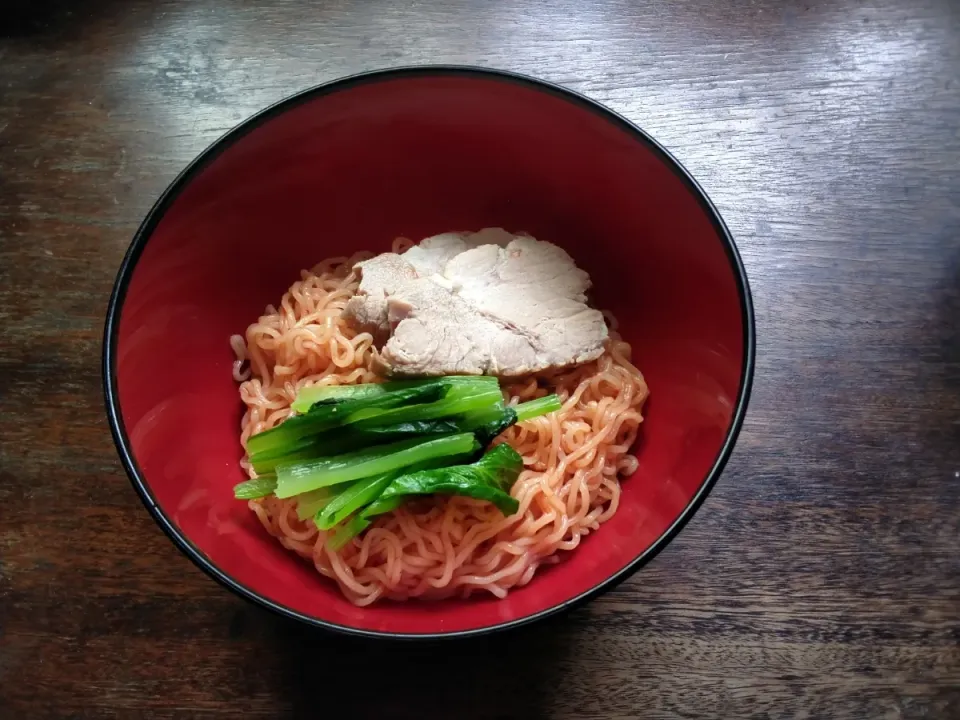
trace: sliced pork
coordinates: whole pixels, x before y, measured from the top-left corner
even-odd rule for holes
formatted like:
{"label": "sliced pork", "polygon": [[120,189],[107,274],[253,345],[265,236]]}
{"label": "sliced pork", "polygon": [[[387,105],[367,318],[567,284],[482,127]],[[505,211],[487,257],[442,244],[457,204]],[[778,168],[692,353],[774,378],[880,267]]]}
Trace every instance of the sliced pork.
{"label": "sliced pork", "polygon": [[402,255],[387,253],[357,264],[363,276],[357,295],[349,302],[345,311],[355,324],[374,333],[384,343],[379,356],[385,372],[396,375],[486,374],[512,376],[578,364],[600,356],[608,332],[602,314],[586,305],[585,291],[591,286],[589,278],[560,247],[526,236],[515,236],[495,227],[475,233],[448,233],[426,239]]}

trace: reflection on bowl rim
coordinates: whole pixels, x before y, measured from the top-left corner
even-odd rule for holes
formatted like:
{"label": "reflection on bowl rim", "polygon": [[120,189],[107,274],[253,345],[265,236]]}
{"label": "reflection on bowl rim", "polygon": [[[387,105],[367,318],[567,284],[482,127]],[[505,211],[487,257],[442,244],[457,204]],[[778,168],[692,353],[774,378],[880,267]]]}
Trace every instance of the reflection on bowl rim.
{"label": "reflection on bowl rim", "polygon": [[[730,231],[704,190],[676,158],[646,132],[611,109],[572,90],[536,78],[506,71],[468,66],[442,65],[423,65],[371,71],[344,77],[300,91],[254,114],[213,142],[177,175],[146,215],[123,259],[108,304],[104,332],[102,371],[108,423],[125,471],[145,506],[173,543],[203,571],[236,594],[281,615],[317,627],[357,636],[410,639],[433,639],[481,635],[526,625],[582,604],[619,584],[656,556],[666,546],[696,512],[716,482],[732,452],[743,422],[751,391],[755,361],[755,318],[746,272]],[[558,97],[596,114],[615,125],[646,146],[678,177],[709,217],[712,227],[722,242],[736,278],[743,331],[743,363],[735,411],[718,456],[701,485],[675,521],[641,553],[613,575],[575,597],[529,615],[498,624],[454,632],[408,633],[360,629],[327,621],[295,611],[269,599],[233,579],[215,565],[180,531],[159,507],[135,459],[119,406],[116,367],[119,320],[127,289],[140,255],[165,213],[194,176],[245,135],[271,119],[295,107],[319,97],[364,84],[403,78],[432,76],[471,77],[513,83]]]}

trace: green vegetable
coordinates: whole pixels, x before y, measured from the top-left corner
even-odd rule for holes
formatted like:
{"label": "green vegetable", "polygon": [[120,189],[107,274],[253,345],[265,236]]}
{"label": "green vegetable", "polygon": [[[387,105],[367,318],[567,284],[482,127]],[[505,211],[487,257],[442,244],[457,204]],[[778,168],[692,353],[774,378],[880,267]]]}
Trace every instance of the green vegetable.
{"label": "green vegetable", "polygon": [[327,530],[337,525],[356,511],[376,499],[398,474],[398,470],[394,472],[363,479],[356,482],[339,494],[323,508],[316,513],[315,522],[318,528],[322,530]]}
{"label": "green vegetable", "polygon": [[442,494],[461,495],[491,502],[507,516],[517,511],[520,503],[508,493],[523,467],[522,457],[509,444],[502,444],[487,453],[476,463],[415,472],[402,475],[393,480],[380,496],[378,502],[409,495]]}
{"label": "green vegetable", "polygon": [[425,378],[409,380],[392,381],[384,383],[368,383],[356,385],[328,386],[320,385],[302,388],[291,406],[296,413],[307,413],[317,405],[330,404],[384,395],[391,392],[437,383],[451,386],[455,384],[479,386],[496,383],[496,378],[487,376],[449,376],[440,378]]}
{"label": "green vegetable", "polygon": [[306,413],[315,405],[319,404],[336,403],[348,400],[356,400],[383,395],[388,392],[388,388],[381,384],[371,383],[356,385],[328,386],[313,386],[300,389],[291,407],[296,413]]}
{"label": "green vegetable", "polygon": [[432,436],[450,435],[466,432],[476,432],[478,439],[484,447],[497,435],[516,421],[513,409],[493,406],[487,409],[462,416],[442,419],[411,421],[388,425],[357,424],[331,430],[313,438],[307,438],[285,448],[250,455],[250,462],[258,473],[274,472],[278,465],[299,463],[311,460],[338,455],[376,445],[408,438],[420,438],[425,440]]}
{"label": "green vegetable", "polygon": [[293,464],[325,457],[340,455],[383,443],[412,438],[424,438],[430,435],[456,434],[464,431],[454,419],[401,423],[396,425],[360,427],[353,425],[333,429],[316,436],[303,439],[285,447],[256,453],[250,456],[250,462],[258,473],[274,472],[278,465]]}
{"label": "green vegetable", "polygon": [[[444,467],[468,460],[475,453],[471,452],[463,455],[442,457],[426,461],[398,470],[386,474],[363,479],[348,485],[317,513],[315,521],[319,529],[325,530],[333,528],[356,511],[363,509],[367,518],[366,508],[376,503],[383,490],[396,478],[401,474]],[[398,506],[403,502],[401,497],[393,506]],[[325,488],[314,492],[326,492],[331,488]]]}
{"label": "green vegetable", "polygon": [[302,521],[312,518],[333,500],[338,496],[331,488],[322,488],[317,490],[302,494],[298,498],[297,508],[296,510],[298,518]]}
{"label": "green vegetable", "polygon": [[515,408],[509,407],[505,407],[500,411],[499,415],[483,422],[479,422],[472,429],[480,444],[485,448],[500,434],[509,427],[516,423],[517,416]]}
{"label": "green vegetable", "polygon": [[414,421],[422,421],[440,418],[445,418],[491,407],[502,406],[502,394],[497,385],[490,385],[478,388],[471,386],[458,384],[451,387],[442,399],[433,402],[412,404],[378,413],[358,422],[356,427],[364,429],[374,426],[394,425]]}
{"label": "green vegetable", "polygon": [[277,465],[312,459],[322,456],[324,444],[315,438],[306,438],[284,447],[275,448],[250,454],[249,459],[257,473],[266,473],[273,472]]}
{"label": "green vegetable", "polygon": [[396,496],[385,499],[382,496],[362,510],[360,514],[363,518],[368,519],[377,515],[386,513],[394,510],[401,506],[406,499],[404,496]]}
{"label": "green vegetable", "polygon": [[348,542],[365,530],[371,524],[370,520],[358,515],[351,518],[345,525],[341,526],[334,536],[327,541],[327,545],[330,550],[335,551],[339,550]]}
{"label": "green vegetable", "polygon": [[562,407],[562,403],[557,395],[552,394],[547,396],[520,404],[514,407],[517,417],[517,422],[522,422],[549,413],[559,411]]}
{"label": "green vegetable", "polygon": [[507,516],[517,511],[518,502],[508,494],[522,467],[522,459],[509,445],[501,444],[471,464],[464,464],[510,425],[561,409],[560,399],[554,395],[506,408],[496,377],[456,376],[343,386],[317,386],[301,389],[293,405],[296,414],[275,428],[249,438],[250,461],[260,476],[234,487],[237,499],[259,498],[274,494],[279,498],[297,497],[297,515],[302,521],[312,517],[320,530],[337,529],[328,546],[338,549],[369,526],[375,516],[397,509],[409,496],[439,493],[463,495],[491,502]]}
{"label": "green vegetable", "polygon": [[380,426],[368,426],[351,428],[357,435],[367,440],[371,444],[389,439],[393,440],[405,437],[422,437],[432,435],[455,434],[467,431],[458,420],[452,419],[444,419],[413,421]]}
{"label": "green vegetable", "polygon": [[[301,439],[286,447],[252,454],[250,458],[255,470],[262,475],[274,472],[279,465],[291,465],[321,458],[338,456],[364,448],[407,438],[424,438],[473,432],[482,446],[486,446],[498,435],[514,423],[559,410],[562,404],[555,394],[512,407],[490,406],[450,418],[408,421],[387,425],[374,425],[369,421],[331,430],[317,437]],[[260,492],[261,486],[252,486],[246,492]],[[368,387],[364,386],[343,386],[348,387]]]}
{"label": "green vegetable", "polygon": [[271,473],[267,475],[263,475],[235,485],[234,492],[235,499],[247,500],[251,499],[255,499],[267,496],[273,493],[277,486],[277,477]]}
{"label": "green vegetable", "polygon": [[390,425],[379,426],[362,423],[352,426],[349,431],[368,436],[368,444],[373,444],[374,438],[382,440],[421,436],[451,434],[466,432],[474,432],[482,445],[486,446],[498,435],[517,422],[559,410],[562,405],[557,395],[551,395],[512,407],[505,407],[499,403],[455,417],[442,419],[409,421]]}
{"label": "green vegetable", "polygon": [[[292,416],[276,427],[253,436],[248,441],[248,452],[262,461],[276,459],[263,453],[274,451],[284,455],[304,449],[301,441],[329,430],[362,422],[367,427],[450,416],[502,401],[496,377],[451,377],[343,387],[366,388],[362,391],[334,391],[334,388],[318,388],[315,393],[320,394],[321,402],[312,404],[306,414]],[[301,393],[308,393],[305,403],[298,405],[303,408],[313,388],[306,388]],[[402,412],[391,415],[396,409]]]}
{"label": "green vegetable", "polygon": [[385,473],[429,460],[472,453],[481,448],[472,433],[463,433],[424,441],[419,438],[383,445],[352,453],[296,464],[278,466],[276,495],[280,498],[290,497],[316,489]]}
{"label": "green vegetable", "polygon": [[306,438],[286,447],[254,454],[249,457],[256,472],[274,472],[279,465],[287,465],[354,452],[370,446],[412,436],[408,433],[371,433],[355,431],[352,425],[342,428],[336,428],[315,437]]}
{"label": "green vegetable", "polygon": [[495,438],[513,424],[559,410],[563,406],[556,394],[510,407],[506,407],[496,413],[489,410],[476,412],[466,416],[461,424],[464,430],[468,429],[474,432],[481,445],[485,447],[491,443]]}
{"label": "green vegetable", "polygon": [[308,414],[292,416],[276,427],[250,437],[247,448],[251,454],[258,454],[266,451],[286,448],[308,436],[365,419],[373,418],[378,414],[410,403],[435,401],[443,397],[447,387],[437,383],[381,395],[322,406]]}

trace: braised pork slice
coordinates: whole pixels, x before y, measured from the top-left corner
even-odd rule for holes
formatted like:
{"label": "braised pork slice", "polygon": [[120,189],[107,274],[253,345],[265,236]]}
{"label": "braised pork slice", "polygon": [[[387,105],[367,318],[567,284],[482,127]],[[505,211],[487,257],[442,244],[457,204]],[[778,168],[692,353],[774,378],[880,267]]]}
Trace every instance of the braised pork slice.
{"label": "braised pork slice", "polygon": [[577,268],[570,256],[556,245],[492,228],[475,233],[449,233],[429,238],[402,255],[387,253],[357,264],[362,276],[358,294],[348,302],[345,313],[357,325],[385,341],[379,354],[384,371],[394,375],[484,374],[514,376],[582,363],[602,355],[607,329],[601,313],[586,306],[585,292],[591,284],[587,273]]}
{"label": "braised pork slice", "polygon": [[514,238],[511,234],[500,228],[487,228],[475,233],[467,232],[450,232],[427,238],[403,253],[403,258],[412,265],[420,276],[425,276],[442,273],[447,262],[466,250],[485,245],[494,245],[505,246]]}

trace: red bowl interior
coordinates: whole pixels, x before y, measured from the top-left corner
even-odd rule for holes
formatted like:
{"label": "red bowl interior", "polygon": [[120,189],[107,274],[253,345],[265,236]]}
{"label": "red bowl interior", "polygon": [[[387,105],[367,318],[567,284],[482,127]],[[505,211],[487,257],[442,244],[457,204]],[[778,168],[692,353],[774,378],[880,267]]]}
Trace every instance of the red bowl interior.
{"label": "red bowl interior", "polygon": [[[526,79],[480,71],[434,69],[390,72],[349,79],[302,94],[257,116],[223,139],[182,174],[145,221],[121,270],[108,320],[105,365],[111,420],[125,464],[146,503],[174,540],[206,570],[241,593],[288,613],[353,631],[398,634],[448,634],[502,626],[550,613],[615,579],[667,541],[718,473],[733,442],[746,401],[752,360],[749,296],[737,254],[710,204],[679,166],[636,128],[585,99]],[[499,226],[560,244],[593,276],[595,303],[614,312],[651,389],[635,475],[624,480],[620,511],[557,566],[542,569],[531,583],[502,600],[384,603],[360,610],[345,600],[334,585],[266,534],[246,506],[232,498],[232,486],[242,479],[238,434],[242,408],[231,372],[230,334],[239,333],[314,262],[364,249],[384,251],[398,234],[418,239],[441,231]]]}

